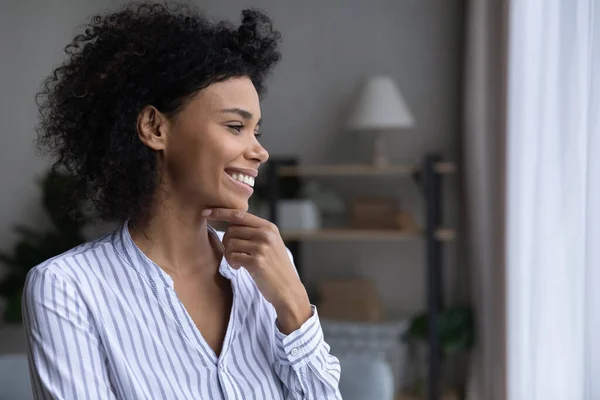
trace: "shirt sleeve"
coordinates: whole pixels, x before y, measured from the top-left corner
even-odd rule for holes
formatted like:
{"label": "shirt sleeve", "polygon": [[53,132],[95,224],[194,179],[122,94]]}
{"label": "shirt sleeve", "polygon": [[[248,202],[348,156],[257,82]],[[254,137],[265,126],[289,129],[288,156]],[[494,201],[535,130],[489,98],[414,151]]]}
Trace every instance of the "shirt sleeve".
{"label": "shirt sleeve", "polygon": [[99,335],[90,313],[75,284],[68,276],[62,276],[61,271],[55,271],[47,267],[42,269],[34,268],[28,275],[23,292],[22,303],[24,325],[27,337],[30,372],[34,399],[116,399],[110,383],[105,353],[100,342]]}
{"label": "shirt sleeve", "polygon": [[341,370],[339,360],[329,353],[330,348],[324,340],[322,329],[320,324],[316,307],[312,305],[312,316],[297,330],[287,335],[283,334],[276,325],[275,370],[292,398],[298,400],[310,400],[323,399],[330,400],[342,398],[338,388]]}

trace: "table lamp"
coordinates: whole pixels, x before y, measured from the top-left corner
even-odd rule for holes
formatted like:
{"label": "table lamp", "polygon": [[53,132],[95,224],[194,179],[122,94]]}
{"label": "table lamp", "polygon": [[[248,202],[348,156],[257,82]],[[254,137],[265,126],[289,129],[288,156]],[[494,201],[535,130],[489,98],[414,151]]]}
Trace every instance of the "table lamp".
{"label": "table lamp", "polygon": [[348,127],[353,130],[364,131],[371,131],[376,135],[373,148],[373,165],[381,167],[389,164],[385,149],[384,134],[389,131],[397,131],[414,126],[414,118],[394,80],[388,76],[375,76],[368,79],[361,89],[352,109],[348,123]]}

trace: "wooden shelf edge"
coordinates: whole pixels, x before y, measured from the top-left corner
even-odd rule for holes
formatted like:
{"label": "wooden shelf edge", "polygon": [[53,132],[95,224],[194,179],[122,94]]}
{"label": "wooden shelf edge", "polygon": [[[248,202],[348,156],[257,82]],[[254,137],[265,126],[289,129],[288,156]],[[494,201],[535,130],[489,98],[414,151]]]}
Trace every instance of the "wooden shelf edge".
{"label": "wooden shelf edge", "polygon": [[[367,164],[342,164],[334,165],[317,165],[295,166],[282,166],[278,168],[278,175],[283,177],[288,176],[311,176],[315,177],[322,176],[349,176],[372,175],[409,175],[421,171],[421,167],[417,165],[392,165],[380,167]],[[451,162],[437,162],[434,167],[435,171],[440,174],[446,174],[455,173],[457,169],[456,163]]]}
{"label": "wooden shelf edge", "polygon": [[[349,229],[324,229],[312,231],[282,231],[281,235],[284,240],[317,241],[337,241],[360,240],[381,240],[400,241],[423,237],[425,232],[419,231],[383,230]],[[436,231],[436,238],[441,241],[450,241],[455,238],[456,233],[453,229],[447,228],[441,228]]]}
{"label": "wooden shelf edge", "polygon": [[439,174],[449,174],[456,173],[457,171],[457,167],[456,163],[452,162],[439,162],[435,163],[434,168],[435,172]]}
{"label": "wooden shelf edge", "polygon": [[437,240],[442,241],[451,241],[455,239],[457,234],[455,230],[451,228],[438,228],[435,233],[435,236]]}

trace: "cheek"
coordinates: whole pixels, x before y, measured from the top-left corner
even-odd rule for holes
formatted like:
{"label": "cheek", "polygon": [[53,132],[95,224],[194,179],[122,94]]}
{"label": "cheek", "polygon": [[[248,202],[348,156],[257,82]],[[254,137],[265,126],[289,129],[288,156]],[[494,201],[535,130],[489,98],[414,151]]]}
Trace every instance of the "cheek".
{"label": "cheek", "polygon": [[222,134],[208,142],[206,148],[207,158],[211,159],[218,164],[220,164],[223,170],[225,166],[240,165],[236,161],[243,158],[244,150],[244,143],[240,138],[232,134]]}
{"label": "cheek", "polygon": [[194,169],[198,180],[199,179],[202,186],[206,188],[215,189],[214,186],[221,184],[222,175],[224,168],[222,161],[215,152],[207,151],[200,151],[197,156]]}
{"label": "cheek", "polygon": [[202,181],[201,183],[209,190],[218,190],[223,183],[226,166],[235,164],[235,160],[242,152],[238,150],[240,146],[234,135],[220,135],[217,137],[209,137],[210,140],[205,141],[198,146],[195,156],[195,170]]}
{"label": "cheek", "polygon": [[197,159],[198,147],[194,140],[180,135],[175,142],[173,139],[170,143],[168,156],[170,165],[174,166],[175,172],[181,175],[189,168],[195,159]]}
{"label": "cheek", "polygon": [[214,186],[215,177],[215,169],[217,168],[214,149],[211,148],[210,144],[200,140],[192,135],[182,135],[177,136],[177,140],[170,143],[166,168],[171,182],[182,191],[198,193],[206,186]]}
{"label": "cheek", "polygon": [[211,198],[210,201],[217,201],[220,195],[226,193],[226,182],[227,178],[224,171],[227,166],[243,165],[244,143],[235,135],[215,130],[208,129],[203,136],[187,135],[181,135],[171,147],[169,168],[172,181],[183,191],[204,197]]}

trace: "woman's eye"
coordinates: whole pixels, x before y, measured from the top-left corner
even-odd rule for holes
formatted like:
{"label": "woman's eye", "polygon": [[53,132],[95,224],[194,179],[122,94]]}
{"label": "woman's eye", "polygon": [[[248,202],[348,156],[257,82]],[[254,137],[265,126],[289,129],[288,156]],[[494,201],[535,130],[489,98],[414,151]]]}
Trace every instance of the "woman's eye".
{"label": "woman's eye", "polygon": [[238,132],[242,132],[240,131],[245,127],[242,125],[228,125],[229,128],[234,130]]}
{"label": "woman's eye", "polygon": [[254,134],[256,138],[260,138],[262,134],[262,132],[255,132]]}

